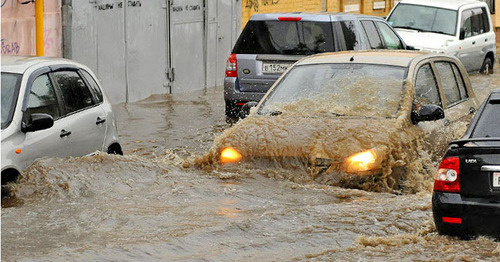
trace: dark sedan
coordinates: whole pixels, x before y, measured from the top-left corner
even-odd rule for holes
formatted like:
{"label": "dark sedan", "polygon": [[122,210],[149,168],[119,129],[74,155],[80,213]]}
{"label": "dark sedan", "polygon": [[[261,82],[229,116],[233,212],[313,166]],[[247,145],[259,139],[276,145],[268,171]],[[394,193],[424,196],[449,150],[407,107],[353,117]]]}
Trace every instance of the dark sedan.
{"label": "dark sedan", "polygon": [[439,166],[436,176],[432,203],[434,220],[438,231],[441,234],[458,236],[467,238],[479,235],[487,235],[500,238],[500,89],[492,92],[479,109],[463,139],[451,142],[449,148]]}

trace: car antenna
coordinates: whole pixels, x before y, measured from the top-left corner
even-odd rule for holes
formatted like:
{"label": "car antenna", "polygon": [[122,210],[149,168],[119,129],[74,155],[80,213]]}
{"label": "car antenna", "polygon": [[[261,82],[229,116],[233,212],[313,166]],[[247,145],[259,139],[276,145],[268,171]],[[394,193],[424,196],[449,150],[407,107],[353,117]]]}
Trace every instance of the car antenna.
{"label": "car antenna", "polygon": [[353,55],[350,59],[350,62],[353,62],[354,61],[354,57]]}

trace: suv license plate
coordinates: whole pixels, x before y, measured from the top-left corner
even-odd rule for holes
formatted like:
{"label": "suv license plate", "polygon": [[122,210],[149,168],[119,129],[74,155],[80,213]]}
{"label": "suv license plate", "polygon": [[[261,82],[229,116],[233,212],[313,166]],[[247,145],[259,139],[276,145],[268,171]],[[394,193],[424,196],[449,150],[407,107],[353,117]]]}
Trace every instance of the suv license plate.
{"label": "suv license plate", "polygon": [[493,175],[493,187],[500,187],[500,172],[494,172]]}
{"label": "suv license plate", "polygon": [[263,63],[262,70],[263,73],[282,73],[286,71],[289,66],[290,68],[291,64],[289,63]]}

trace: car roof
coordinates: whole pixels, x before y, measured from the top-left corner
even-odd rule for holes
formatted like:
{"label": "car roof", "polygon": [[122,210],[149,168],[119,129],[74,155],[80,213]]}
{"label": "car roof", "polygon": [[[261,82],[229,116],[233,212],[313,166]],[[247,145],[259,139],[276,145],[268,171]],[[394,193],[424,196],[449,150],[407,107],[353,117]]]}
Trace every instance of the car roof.
{"label": "car roof", "polygon": [[424,59],[428,57],[437,56],[431,53],[418,51],[394,50],[365,50],[361,51],[348,51],[327,53],[323,53],[307,57],[299,61],[297,65],[315,64],[332,63],[345,63],[368,64],[393,65],[394,66],[408,67],[411,62],[416,58]]}
{"label": "car roof", "polygon": [[17,73],[22,74],[28,69],[34,66],[46,66],[58,64],[66,64],[77,65],[82,66],[68,59],[61,58],[47,57],[25,56],[2,56],[1,61],[1,71],[4,72]]}
{"label": "car roof", "polygon": [[399,3],[410,4],[428,6],[438,7],[441,8],[458,10],[461,7],[466,5],[475,4],[479,4],[483,5],[485,3],[480,1],[472,0],[452,0],[454,1],[446,0],[404,0]]}
{"label": "car roof", "polygon": [[337,20],[353,20],[365,18],[366,19],[377,19],[384,20],[380,17],[372,16],[360,14],[356,14],[339,12],[290,12],[288,13],[271,13],[255,14],[249,19],[252,21],[259,21],[276,20],[280,17],[299,17],[307,21],[330,21],[330,19]]}

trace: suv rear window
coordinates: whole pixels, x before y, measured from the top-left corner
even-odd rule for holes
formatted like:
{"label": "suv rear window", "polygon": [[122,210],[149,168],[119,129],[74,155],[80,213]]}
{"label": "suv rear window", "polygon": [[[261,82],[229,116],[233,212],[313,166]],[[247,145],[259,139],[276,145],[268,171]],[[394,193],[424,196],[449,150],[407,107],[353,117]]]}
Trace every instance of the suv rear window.
{"label": "suv rear window", "polygon": [[334,51],[333,33],[331,23],[327,22],[293,21],[249,21],[245,27],[234,48],[233,53],[240,54],[276,54],[299,55],[308,55],[323,52],[329,52]]}

